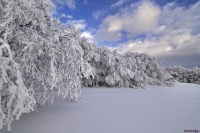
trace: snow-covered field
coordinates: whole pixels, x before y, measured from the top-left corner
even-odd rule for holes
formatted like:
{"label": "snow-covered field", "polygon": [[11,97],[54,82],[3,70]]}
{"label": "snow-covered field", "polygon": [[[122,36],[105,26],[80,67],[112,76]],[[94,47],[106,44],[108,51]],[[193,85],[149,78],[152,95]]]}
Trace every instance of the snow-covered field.
{"label": "snow-covered field", "polygon": [[48,105],[44,107],[38,107],[38,112],[32,112],[28,114],[23,114],[20,120],[16,121],[16,119],[12,124],[12,132],[6,131],[6,128],[0,131],[2,133],[184,133],[184,130],[200,130],[200,85],[177,83],[174,88],[150,86],[145,89],[126,89],[90,88],[82,89],[82,96],[87,100],[82,103],[72,103],[67,100],[56,99],[53,105]]}

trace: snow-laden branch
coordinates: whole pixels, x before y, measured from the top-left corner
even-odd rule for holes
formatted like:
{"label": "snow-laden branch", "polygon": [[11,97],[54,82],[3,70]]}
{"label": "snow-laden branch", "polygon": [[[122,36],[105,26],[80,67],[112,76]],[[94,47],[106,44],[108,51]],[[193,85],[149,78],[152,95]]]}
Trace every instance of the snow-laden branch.
{"label": "snow-laden branch", "polygon": [[2,129],[2,125],[7,125],[10,130],[10,124],[16,115],[17,119],[22,113],[26,113],[30,110],[34,109],[35,104],[45,105],[47,103],[52,103],[55,95],[60,95],[64,98],[68,97],[70,100],[78,102],[83,100],[81,97],[81,87],[82,83],[81,79],[83,75],[86,78],[93,74],[89,63],[83,59],[84,52],[80,44],[80,34],[73,28],[67,27],[61,23],[59,19],[53,18],[50,12],[51,2],[50,0],[35,0],[35,2],[31,4],[26,0],[14,0],[10,1],[0,0],[0,58],[1,62],[0,67],[0,92],[1,96],[0,101],[1,101],[0,116],[0,126]]}

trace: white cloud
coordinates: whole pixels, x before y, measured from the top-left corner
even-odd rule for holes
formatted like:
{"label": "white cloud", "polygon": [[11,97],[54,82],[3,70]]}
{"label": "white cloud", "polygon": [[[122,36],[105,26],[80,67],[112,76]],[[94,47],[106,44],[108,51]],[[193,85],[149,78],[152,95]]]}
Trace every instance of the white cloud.
{"label": "white cloud", "polygon": [[67,5],[71,10],[72,8],[72,10],[76,8],[75,4],[75,0],[66,0]]}
{"label": "white cloud", "polygon": [[93,17],[96,19],[98,19],[101,14],[100,10],[96,10],[98,11],[92,12]]}
{"label": "white cloud", "polygon": [[110,8],[115,8],[121,6],[126,2],[130,0],[118,0],[118,1],[110,6]]}
{"label": "white cloud", "polygon": [[95,40],[94,40],[96,29],[91,28],[88,30],[86,30],[82,32],[81,37],[83,37],[87,38],[89,42],[94,42],[95,44]]}
{"label": "white cloud", "polygon": [[98,20],[100,16],[104,15],[106,13],[106,9],[101,9],[103,10],[99,10],[92,12],[93,17]]}
{"label": "white cloud", "polygon": [[72,10],[76,9],[76,4],[75,0],[53,0],[56,4],[64,6],[65,5],[66,5]]}
{"label": "white cloud", "polygon": [[87,5],[88,4],[87,0],[84,0],[84,4]]}
{"label": "white cloud", "polygon": [[86,24],[84,19],[80,20],[69,20],[65,23],[68,25],[72,25],[75,26],[76,29],[83,30],[86,28],[87,24]]}
{"label": "white cloud", "polygon": [[89,31],[86,31],[82,32],[81,36],[89,39],[93,39],[93,36],[91,32]]}
{"label": "white cloud", "polygon": [[136,4],[133,4],[127,7],[120,10],[120,12],[114,15],[110,15],[105,18],[100,26],[99,31],[98,29],[97,35],[98,39],[103,41],[116,41],[120,40],[123,35],[122,32],[126,32],[127,33],[126,37],[130,38],[133,37],[146,33],[150,32],[153,29],[158,25],[159,16],[161,12],[160,8],[155,4],[153,2],[147,1],[143,1]]}
{"label": "white cloud", "polygon": [[121,19],[117,16],[119,15],[112,16],[111,14],[110,16],[106,17],[101,25],[100,29],[97,32],[98,39],[105,40],[113,41],[120,40],[122,36],[122,34],[120,32],[122,29],[123,28]]}
{"label": "white cloud", "polygon": [[[121,44],[118,48],[121,52],[131,51],[134,52],[146,52],[151,55],[159,58],[165,62],[170,59],[167,63],[172,65],[173,63],[176,64],[179,62],[186,66],[191,66],[191,64],[187,64],[184,62],[191,60],[192,57],[194,61],[194,65],[200,65],[200,22],[200,1],[195,4],[187,8],[182,7],[174,3],[170,3],[165,5],[161,10],[159,21],[157,22],[160,24],[147,33],[145,38],[135,40],[131,39],[128,41]],[[140,25],[139,28],[143,28]]]}
{"label": "white cloud", "polygon": [[93,42],[94,35],[93,34],[91,31],[84,31],[83,33],[82,31],[81,37],[83,37],[87,38],[89,42]]}
{"label": "white cloud", "polygon": [[73,16],[71,15],[66,15],[66,18],[71,19],[73,19]]}

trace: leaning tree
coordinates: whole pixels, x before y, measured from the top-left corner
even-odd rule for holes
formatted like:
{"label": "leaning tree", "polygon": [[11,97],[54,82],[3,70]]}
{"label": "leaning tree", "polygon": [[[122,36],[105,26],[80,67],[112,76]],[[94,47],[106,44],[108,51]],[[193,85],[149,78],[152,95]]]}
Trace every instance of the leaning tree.
{"label": "leaning tree", "polygon": [[79,43],[78,39],[80,35],[73,31],[76,29],[67,27],[61,23],[59,19],[53,18],[50,11],[51,4],[51,0],[36,0],[31,3],[27,0],[0,0],[0,61],[1,59],[0,68],[0,129],[3,125],[7,125],[10,131],[10,124],[14,118],[18,119],[22,113],[27,113],[31,110],[33,110],[37,104],[44,105],[47,103],[52,103],[55,94],[60,95],[64,98],[67,97],[71,100],[78,102],[83,99],[80,97],[81,91],[81,77],[88,77],[91,73],[91,67],[83,57],[84,52]]}

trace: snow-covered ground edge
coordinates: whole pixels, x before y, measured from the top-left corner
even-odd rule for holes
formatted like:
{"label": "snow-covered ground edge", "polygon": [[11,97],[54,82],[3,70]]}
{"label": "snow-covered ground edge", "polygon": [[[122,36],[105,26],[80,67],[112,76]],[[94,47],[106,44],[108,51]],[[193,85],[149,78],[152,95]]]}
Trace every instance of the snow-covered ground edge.
{"label": "snow-covered ground edge", "polygon": [[23,114],[21,119],[12,123],[12,132],[6,131],[6,127],[0,131],[2,133],[146,133],[182,133],[187,130],[200,130],[200,85],[181,83],[176,83],[174,88],[155,86],[149,86],[145,89],[110,88],[87,88],[82,90],[82,96],[87,100],[82,103],[72,103],[67,100],[63,100],[57,98],[53,104],[43,107],[38,107],[38,112],[32,112],[28,114]]}

